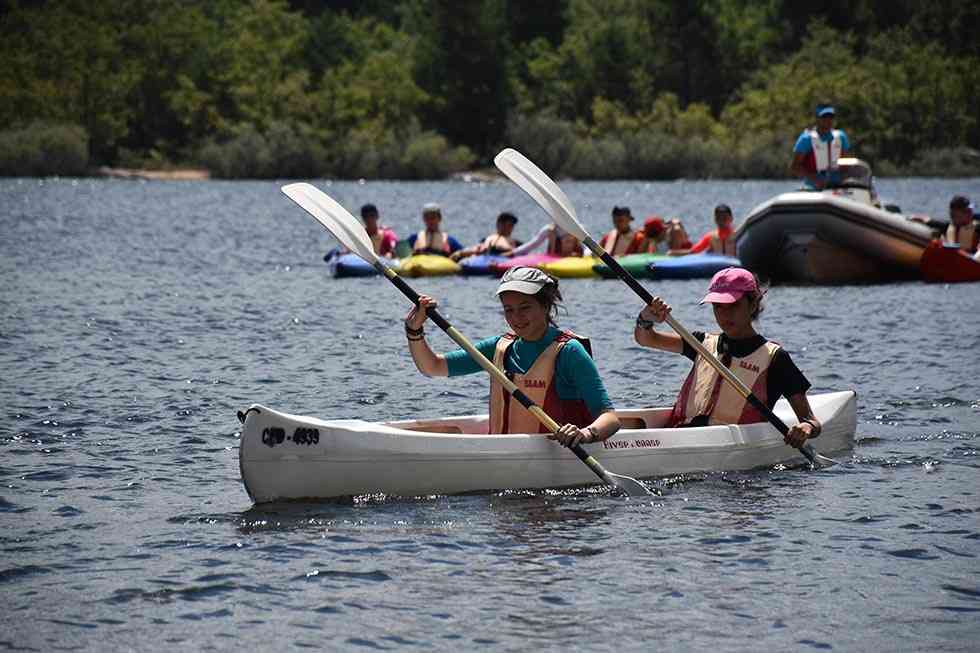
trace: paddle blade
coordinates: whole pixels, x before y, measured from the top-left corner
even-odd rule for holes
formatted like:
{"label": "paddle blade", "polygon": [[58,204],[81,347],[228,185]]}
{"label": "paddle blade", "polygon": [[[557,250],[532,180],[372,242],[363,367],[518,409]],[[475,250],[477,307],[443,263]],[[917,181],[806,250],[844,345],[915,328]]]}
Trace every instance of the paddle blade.
{"label": "paddle blade", "polygon": [[645,485],[640,481],[634,478],[609,472],[607,472],[608,480],[611,480],[616,488],[627,496],[633,498],[642,498],[658,495],[653,492]]}
{"label": "paddle blade", "polygon": [[501,151],[494,159],[495,165],[509,178],[519,186],[543,208],[561,228],[583,241],[588,238],[588,234],[578,220],[572,203],[554,181],[536,165],[519,152],[510,147]]}
{"label": "paddle blade", "polygon": [[294,183],[281,187],[282,192],[311,215],[346,247],[366,261],[373,264],[379,261],[370,239],[362,224],[341,205],[325,193],[308,183]]}

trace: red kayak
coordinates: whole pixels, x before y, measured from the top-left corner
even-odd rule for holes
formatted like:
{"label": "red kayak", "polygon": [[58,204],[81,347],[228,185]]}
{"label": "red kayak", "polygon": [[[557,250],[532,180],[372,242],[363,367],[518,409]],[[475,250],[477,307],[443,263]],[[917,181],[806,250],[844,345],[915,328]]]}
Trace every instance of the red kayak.
{"label": "red kayak", "polygon": [[920,269],[923,279],[928,282],[940,282],[944,283],[980,281],[980,262],[964,252],[956,245],[943,244],[940,240],[934,240],[924,251],[920,263]]}

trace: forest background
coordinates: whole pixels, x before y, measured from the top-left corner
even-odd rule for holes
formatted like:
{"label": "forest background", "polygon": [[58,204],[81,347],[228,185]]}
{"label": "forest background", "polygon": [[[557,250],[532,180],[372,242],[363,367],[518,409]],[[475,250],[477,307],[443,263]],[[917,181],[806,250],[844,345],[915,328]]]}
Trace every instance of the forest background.
{"label": "forest background", "polygon": [[980,4],[972,1],[862,0],[685,0],[195,0],[0,0],[0,175],[83,175],[102,165],[157,169],[203,167],[219,178],[441,178],[456,171],[487,166],[501,146],[516,147],[554,175],[596,179],[759,178],[786,177],[794,138],[812,122],[815,103],[832,102],[855,151],[881,175],[976,176],[980,167]]}

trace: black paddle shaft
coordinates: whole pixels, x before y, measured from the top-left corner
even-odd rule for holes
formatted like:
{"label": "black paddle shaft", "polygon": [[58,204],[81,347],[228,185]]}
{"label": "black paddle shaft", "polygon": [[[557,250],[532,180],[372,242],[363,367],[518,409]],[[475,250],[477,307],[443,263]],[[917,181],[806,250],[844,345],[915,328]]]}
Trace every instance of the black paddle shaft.
{"label": "black paddle shaft", "polygon": [[[394,275],[387,278],[407,297],[417,306],[419,306],[421,296],[398,275]],[[451,328],[451,324],[435,309],[427,309],[426,314],[433,322],[443,330],[447,331]]]}
{"label": "black paddle shaft", "polygon": [[[604,252],[600,258],[610,269],[614,270],[621,279],[626,282],[647,305],[653,300],[653,296],[608,253]],[[751,392],[746,397],[747,401],[757,410],[784,436],[790,431],[787,425],[773,413],[774,412]],[[800,449],[810,462],[815,464],[814,454],[805,447]]]}

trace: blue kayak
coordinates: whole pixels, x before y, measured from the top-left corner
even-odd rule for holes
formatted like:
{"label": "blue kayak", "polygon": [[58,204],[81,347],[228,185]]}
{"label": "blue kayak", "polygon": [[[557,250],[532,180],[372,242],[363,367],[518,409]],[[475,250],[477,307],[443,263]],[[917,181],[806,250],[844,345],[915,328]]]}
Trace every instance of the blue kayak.
{"label": "blue kayak", "polygon": [[691,255],[662,258],[648,265],[650,279],[686,279],[709,278],[719,271],[729,267],[741,267],[740,259],[733,257],[711,254],[697,254]]}
{"label": "blue kayak", "polygon": [[489,276],[493,274],[491,267],[494,263],[501,263],[507,260],[507,257],[492,255],[475,255],[460,260],[461,273],[465,276]]}
{"label": "blue kayak", "polygon": [[[347,277],[364,277],[377,275],[378,273],[372,265],[365,261],[355,254],[351,253],[334,253],[332,256],[328,255],[325,259],[327,263],[329,272],[333,276],[338,278]],[[397,259],[385,259],[381,258],[382,262],[397,269],[399,262]]]}

